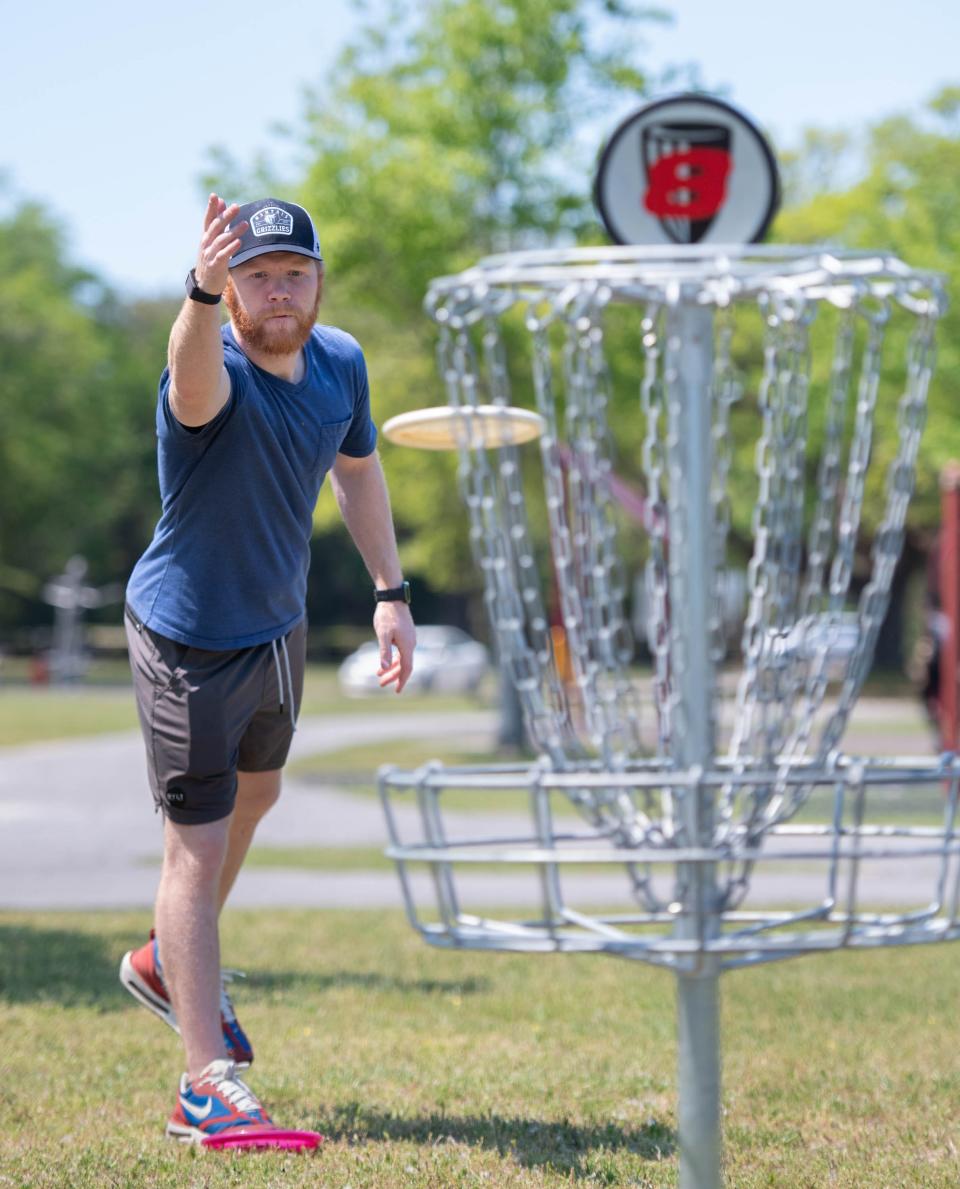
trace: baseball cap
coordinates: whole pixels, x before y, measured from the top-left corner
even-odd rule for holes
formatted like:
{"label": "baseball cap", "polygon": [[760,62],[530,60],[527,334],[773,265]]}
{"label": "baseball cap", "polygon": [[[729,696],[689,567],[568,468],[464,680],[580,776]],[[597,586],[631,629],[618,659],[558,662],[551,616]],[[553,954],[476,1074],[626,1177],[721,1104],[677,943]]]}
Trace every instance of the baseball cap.
{"label": "baseball cap", "polygon": [[299,205],[274,198],[266,198],[242,205],[230,226],[246,220],[249,225],[242,235],[240,247],[230,260],[228,267],[232,268],[247,260],[267,252],[284,251],[303,255],[322,261],[319,239],[310,216],[306,210]]}

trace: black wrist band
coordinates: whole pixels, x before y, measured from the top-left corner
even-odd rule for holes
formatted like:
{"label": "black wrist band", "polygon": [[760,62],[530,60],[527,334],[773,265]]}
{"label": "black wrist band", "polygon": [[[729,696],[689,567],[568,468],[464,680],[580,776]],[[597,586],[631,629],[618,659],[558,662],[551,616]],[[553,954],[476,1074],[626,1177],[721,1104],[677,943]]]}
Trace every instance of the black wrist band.
{"label": "black wrist band", "polygon": [[220,303],[222,294],[212,294],[201,289],[197,281],[195,271],[192,267],[186,277],[185,286],[186,294],[189,299],[204,304],[215,305]]}
{"label": "black wrist band", "polygon": [[407,604],[411,604],[411,593],[409,581],[403,581],[401,585],[395,588],[381,589],[374,588],[374,597],[376,603],[391,601],[401,601]]}

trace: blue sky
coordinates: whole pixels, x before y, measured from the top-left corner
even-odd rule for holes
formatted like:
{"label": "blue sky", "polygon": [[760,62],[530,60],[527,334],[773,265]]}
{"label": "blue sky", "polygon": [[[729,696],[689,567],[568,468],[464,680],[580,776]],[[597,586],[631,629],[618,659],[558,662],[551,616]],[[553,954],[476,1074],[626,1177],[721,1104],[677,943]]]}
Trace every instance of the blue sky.
{"label": "blue sky", "polygon": [[[194,256],[203,202],[199,181],[212,145],[221,145],[242,163],[262,151],[286,151],[272,130],[278,122],[296,122],[305,86],[322,87],[325,74],[358,21],[349,0],[234,1],[226,6],[203,0],[167,0],[154,6],[121,0],[37,0],[5,7],[0,99],[4,116],[0,166],[15,197],[34,197],[46,203],[66,228],[73,256],[127,293],[176,292]],[[938,0],[806,0],[800,4],[744,0],[661,0],[675,15],[673,26],[647,26],[647,67],[686,61],[699,62],[703,79],[751,113],[784,147],[792,144],[805,124],[853,128],[896,111],[915,111],[940,85],[960,80],[960,5]],[[611,130],[626,110],[611,115]]]}

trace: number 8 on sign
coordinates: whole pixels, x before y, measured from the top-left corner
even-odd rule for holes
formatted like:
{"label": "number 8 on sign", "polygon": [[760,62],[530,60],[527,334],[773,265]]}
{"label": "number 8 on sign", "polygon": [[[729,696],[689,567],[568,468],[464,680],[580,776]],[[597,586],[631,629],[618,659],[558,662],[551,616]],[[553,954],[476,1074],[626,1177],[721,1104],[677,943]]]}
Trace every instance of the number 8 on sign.
{"label": "number 8 on sign", "polygon": [[706,234],[725,201],[727,180],[731,165],[730,130],[720,125],[666,122],[643,127],[641,142],[648,186],[643,196],[643,207],[655,216],[671,239],[678,243],[697,243]]}
{"label": "number 8 on sign", "polygon": [[595,187],[596,203],[609,234],[618,243],[653,244],[745,243],[758,241],[765,234],[779,202],[779,183],[772,151],[749,118],[721,100],[695,95],[682,95],[654,102],[634,113],[614,132],[600,160]]}

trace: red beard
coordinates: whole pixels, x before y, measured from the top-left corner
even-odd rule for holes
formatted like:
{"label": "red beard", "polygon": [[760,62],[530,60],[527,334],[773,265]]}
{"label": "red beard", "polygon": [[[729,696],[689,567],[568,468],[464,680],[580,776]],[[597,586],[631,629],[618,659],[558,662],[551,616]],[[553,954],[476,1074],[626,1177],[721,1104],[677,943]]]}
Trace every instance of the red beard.
{"label": "red beard", "polygon": [[252,318],[241,304],[232,285],[228,283],[223,296],[235,327],[243,341],[253,349],[265,355],[286,356],[295,353],[307,342],[315,324],[323,290],[318,284],[317,294],[312,310],[308,313],[288,306],[282,311],[285,316],[282,326],[275,323],[274,318],[281,310],[272,309],[258,318]]}

